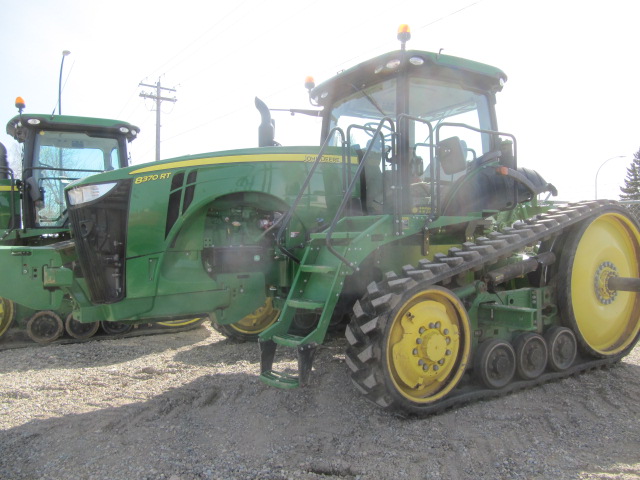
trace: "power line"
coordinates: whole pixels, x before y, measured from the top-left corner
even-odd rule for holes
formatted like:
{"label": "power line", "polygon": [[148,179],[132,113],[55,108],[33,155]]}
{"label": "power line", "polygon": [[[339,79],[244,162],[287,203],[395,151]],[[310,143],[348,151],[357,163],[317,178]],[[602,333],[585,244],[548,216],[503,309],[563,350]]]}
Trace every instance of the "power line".
{"label": "power line", "polygon": [[[156,68],[152,74],[161,70],[167,71],[174,69],[188,58],[192,56],[204,46],[202,45],[187,55],[182,54],[214,30],[221,24],[225,22],[225,20],[247,3],[247,0],[245,0],[234,8],[223,17],[216,22],[208,29],[184,47],[174,55],[163,63],[160,67]],[[173,65],[167,70],[165,67],[178,57],[181,57],[180,60]]]}

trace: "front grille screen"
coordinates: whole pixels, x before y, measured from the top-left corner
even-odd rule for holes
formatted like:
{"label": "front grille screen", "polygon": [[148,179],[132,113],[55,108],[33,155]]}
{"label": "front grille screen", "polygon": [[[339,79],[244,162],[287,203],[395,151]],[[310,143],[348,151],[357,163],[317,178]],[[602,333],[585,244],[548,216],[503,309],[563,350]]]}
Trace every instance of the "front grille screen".
{"label": "front grille screen", "polygon": [[131,181],[121,181],[115,188],[102,197],[95,201],[73,207],[68,207],[71,227],[79,255],[79,260],[83,275],[86,280],[90,293],[92,303],[101,304],[117,302],[124,297],[125,289],[124,281],[125,273],[126,229],[131,186]]}

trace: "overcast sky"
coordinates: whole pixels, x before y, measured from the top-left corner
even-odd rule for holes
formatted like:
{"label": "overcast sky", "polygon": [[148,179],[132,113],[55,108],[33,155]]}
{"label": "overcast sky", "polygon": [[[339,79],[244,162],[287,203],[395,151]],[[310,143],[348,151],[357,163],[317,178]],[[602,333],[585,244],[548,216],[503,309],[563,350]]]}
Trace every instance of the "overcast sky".
{"label": "overcast sky", "polygon": [[[640,147],[640,74],[638,27],[640,4],[627,0],[591,1],[431,0],[383,2],[378,0],[238,0],[230,2],[119,0],[100,2],[73,0],[0,0],[0,37],[2,56],[0,119],[4,124],[15,115],[14,97],[23,96],[29,113],[51,113],[56,106],[62,50],[71,50],[63,66],[62,114],[122,119],[143,128],[140,137],[132,144],[132,161],[137,164],[154,160],[155,114],[152,101],[141,98],[140,82],[177,89],[163,94],[178,101],[162,103],[162,158],[210,151],[257,146],[258,113],[252,103],[257,95],[273,108],[308,107],[304,78],[312,74],[317,83],[368,58],[399,47],[395,34],[400,23],[410,24],[412,35],[408,48],[447,53],[493,65],[507,72],[508,80],[498,99],[499,129],[517,135],[519,164],[536,170],[558,187],[560,200],[593,199],[597,170],[609,159],[597,176],[598,197],[618,198],[628,164]],[[318,143],[319,129],[309,118],[278,116],[276,138],[286,145]],[[14,153],[14,141],[1,130],[0,140]],[[292,127],[291,121],[306,121],[304,135]]]}

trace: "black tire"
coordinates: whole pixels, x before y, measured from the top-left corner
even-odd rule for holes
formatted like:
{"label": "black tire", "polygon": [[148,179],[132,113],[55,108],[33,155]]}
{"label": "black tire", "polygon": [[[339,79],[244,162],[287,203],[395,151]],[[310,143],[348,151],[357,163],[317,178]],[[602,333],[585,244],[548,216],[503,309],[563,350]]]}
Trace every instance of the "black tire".
{"label": "black tire", "polygon": [[516,356],[515,351],[511,344],[501,339],[491,339],[483,342],[479,345],[475,355],[474,368],[475,375],[482,383],[485,386],[492,389],[499,389],[510,383],[514,376],[516,369]]}
{"label": "black tire", "polygon": [[27,335],[35,342],[44,345],[51,343],[59,338],[64,333],[64,327],[62,319],[53,311],[39,311],[32,316],[27,323]]}
{"label": "black tire", "polygon": [[355,304],[351,321],[346,328],[346,336],[349,346],[346,351],[346,362],[351,372],[351,378],[356,387],[367,399],[388,410],[419,414],[434,411],[438,404],[457,386],[467,366],[471,343],[468,317],[465,308],[453,292],[425,281],[417,282],[410,278],[398,278],[392,273],[387,275],[387,280],[369,285],[367,294]]}

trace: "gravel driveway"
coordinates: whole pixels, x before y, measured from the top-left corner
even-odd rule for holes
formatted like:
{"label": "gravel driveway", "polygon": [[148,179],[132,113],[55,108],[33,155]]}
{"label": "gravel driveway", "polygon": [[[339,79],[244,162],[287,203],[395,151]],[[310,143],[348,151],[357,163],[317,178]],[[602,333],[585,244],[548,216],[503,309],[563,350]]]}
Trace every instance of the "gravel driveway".
{"label": "gravel driveway", "polygon": [[[404,419],[388,414],[363,399],[349,380],[343,354],[345,339],[334,338],[318,351],[309,388],[286,391],[270,388],[258,380],[259,353],[256,344],[229,342],[205,324],[195,330],[152,336],[0,351],[0,479],[179,479],[476,479],[480,478],[555,479],[640,479],[640,346],[614,368],[599,370],[500,398],[481,402],[422,419]],[[281,368],[294,358],[280,358]]]}

